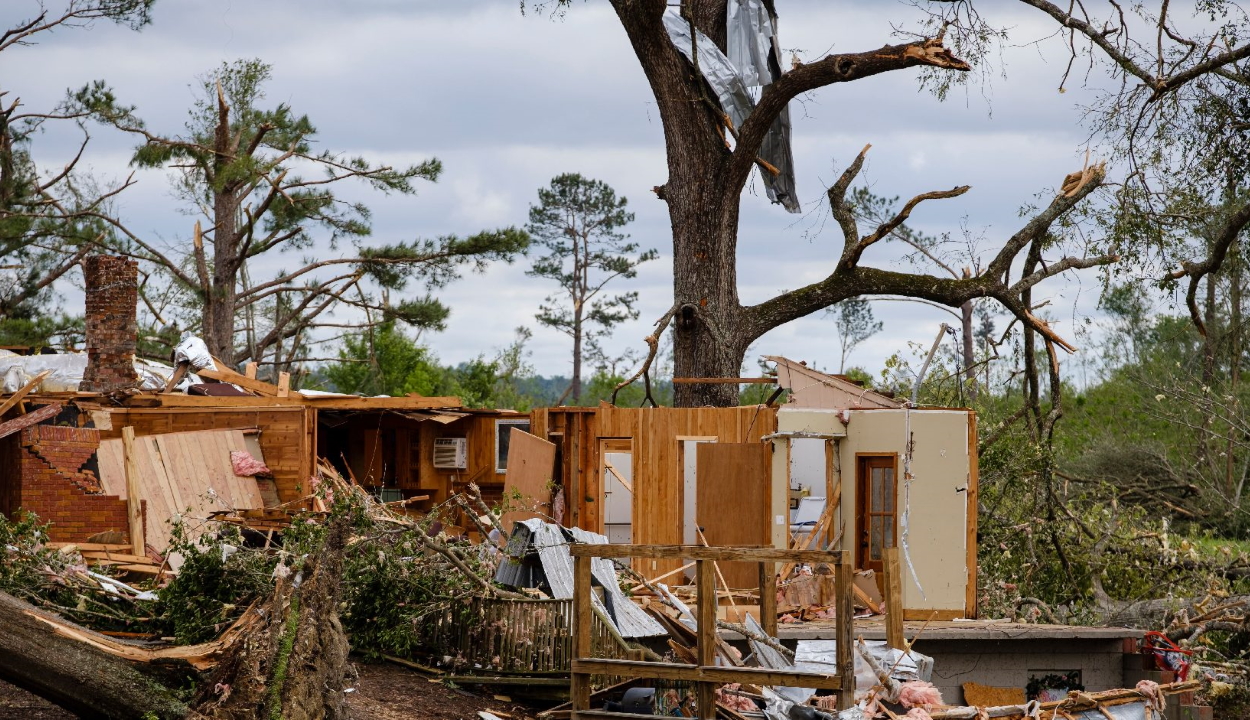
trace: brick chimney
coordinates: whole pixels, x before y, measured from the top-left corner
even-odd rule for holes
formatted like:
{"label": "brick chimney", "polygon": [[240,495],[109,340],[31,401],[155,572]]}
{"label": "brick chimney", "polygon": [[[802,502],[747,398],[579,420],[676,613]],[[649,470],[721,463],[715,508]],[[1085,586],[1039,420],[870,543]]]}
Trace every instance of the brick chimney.
{"label": "brick chimney", "polygon": [[137,338],[137,289],[138,281],[137,262],[120,257],[93,255],[86,258],[83,264],[86,292],[86,315],[85,330],[88,361],[79,390],[85,392],[99,392],[104,393],[135,386],[139,380],[134,366]]}

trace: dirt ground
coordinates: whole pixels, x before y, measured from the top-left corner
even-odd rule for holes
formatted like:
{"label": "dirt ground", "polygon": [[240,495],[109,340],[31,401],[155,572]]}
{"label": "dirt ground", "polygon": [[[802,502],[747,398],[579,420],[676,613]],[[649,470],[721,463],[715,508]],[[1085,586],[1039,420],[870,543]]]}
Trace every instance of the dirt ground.
{"label": "dirt ground", "polygon": [[[511,703],[498,701],[489,696],[476,695],[464,690],[450,688],[439,682],[431,682],[427,677],[391,663],[367,664],[351,658],[360,676],[347,697],[352,720],[479,720],[478,711],[487,710],[506,720],[521,720],[533,717],[536,711]],[[74,720],[77,716],[14,686],[0,681],[0,720]]]}

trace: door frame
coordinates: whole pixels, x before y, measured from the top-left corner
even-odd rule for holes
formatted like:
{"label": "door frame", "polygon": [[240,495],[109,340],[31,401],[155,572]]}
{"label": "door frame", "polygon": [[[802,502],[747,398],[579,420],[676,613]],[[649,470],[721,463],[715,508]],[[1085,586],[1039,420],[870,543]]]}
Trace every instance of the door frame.
{"label": "door frame", "polygon": [[855,452],[855,501],[854,505],[855,521],[855,568],[860,569],[873,569],[880,576],[881,568],[876,566],[882,563],[869,560],[867,533],[867,521],[870,498],[870,475],[864,471],[869,461],[886,459],[890,461],[894,476],[894,540],[896,546],[898,541],[899,490],[899,454],[895,452]]}
{"label": "door frame", "polygon": [[[606,455],[611,454],[629,454],[633,459],[634,451],[634,439],[630,437],[597,437],[597,461],[595,470],[599,481],[598,502],[600,510],[598,527],[595,531],[600,534],[606,535],[607,529],[607,488],[609,484]],[[630,491],[630,520],[631,532],[636,513],[636,505],[633,491]],[[631,461],[631,469],[635,467]]]}

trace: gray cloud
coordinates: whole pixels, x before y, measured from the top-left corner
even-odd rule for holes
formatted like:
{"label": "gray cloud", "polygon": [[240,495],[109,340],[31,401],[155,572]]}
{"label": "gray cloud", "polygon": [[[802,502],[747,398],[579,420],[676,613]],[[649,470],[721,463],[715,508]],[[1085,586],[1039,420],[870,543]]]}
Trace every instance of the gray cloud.
{"label": "gray cloud", "polygon": [[[37,46],[5,54],[7,87],[32,107],[49,107],[69,88],[103,77],[156,128],[168,133],[182,128],[195,77],[229,59],[258,56],[275,65],[268,96],[311,116],[325,145],[396,164],[438,155],[447,166],[443,179],[411,199],[352,192],[375,209],[375,238],[393,240],[524,223],[535,189],[560,172],[575,171],[603,179],[629,198],[638,218],[630,230],[636,239],[667,254],[672,248],[666,209],[649,190],[666,179],[662,132],[648,86],[611,9],[603,2],[576,3],[562,19],[520,14],[515,0],[338,3],[331,0],[191,3],[164,0],[156,5],[153,25],[139,34],[102,23],[87,31],[65,30]],[[1074,84],[1066,95],[1056,92],[1066,57],[1043,18],[1012,3],[995,2],[984,8],[993,23],[1013,27],[1013,44],[1000,57],[1007,77],[991,73],[991,85],[958,90],[944,103],[917,89],[914,72],[896,73],[814,93],[795,104],[795,152],[804,216],[792,216],[768,204],[757,181],[743,198],[739,277],[743,302],[756,302],[827,274],[841,239],[822,204],[823,189],[867,142],[874,144],[864,176],[878,194],[904,196],[963,183],[974,187],[964,198],[921,206],[913,223],[926,232],[960,234],[965,225],[990,248],[1021,224],[1017,211],[1081,164],[1086,142],[1078,106],[1090,102],[1096,91]],[[448,331],[426,338],[445,360],[459,361],[508,343],[513,326],[529,323],[548,287],[525,276],[522,263],[466,278],[440,293],[454,310]],[[916,12],[903,3],[805,1],[781,4],[781,43],[810,61],[827,50],[863,50],[891,42],[891,22],[914,22]],[[132,228],[177,243],[189,237],[191,220],[177,211],[161,173],[145,172],[117,205]],[[911,340],[928,341],[945,314],[923,306],[877,303],[888,332],[859,349],[852,361],[872,367]],[[837,348],[828,323],[814,316],[774,331],[759,342],[759,349],[829,363]],[[634,286],[643,294],[642,319],[620,329],[617,350],[638,342],[671,301],[671,269],[665,258],[645,266]],[[96,128],[88,161],[104,176],[123,177],[133,141]],[[564,337],[541,329],[535,335],[534,360],[544,374],[567,371]],[[74,133],[52,130],[38,146],[53,165],[73,148]],[[1043,288],[1071,308],[1081,286],[1076,279],[1055,279]],[[0,9],[0,22],[10,23],[34,9],[35,3],[11,2]],[[870,263],[897,263],[903,251],[884,244],[866,258]],[[1092,276],[1085,276],[1080,312],[1088,312]],[[291,265],[296,258],[278,258],[271,266]]]}

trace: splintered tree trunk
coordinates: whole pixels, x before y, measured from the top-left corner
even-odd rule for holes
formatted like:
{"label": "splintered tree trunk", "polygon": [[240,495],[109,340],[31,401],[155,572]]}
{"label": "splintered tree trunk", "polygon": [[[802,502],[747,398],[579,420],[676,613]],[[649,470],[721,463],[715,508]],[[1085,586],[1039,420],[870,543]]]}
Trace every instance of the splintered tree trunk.
{"label": "splintered tree trunk", "polygon": [[188,717],[188,707],[173,696],[167,688],[126,661],[100,651],[84,642],[62,636],[38,618],[47,616],[42,611],[5,593],[0,593],[0,664],[0,678],[48,700],[84,718],[137,719],[153,715],[162,719]]}
{"label": "splintered tree trunk", "polygon": [[344,692],[349,646],[338,616],[344,556],[350,521],[343,515],[331,520],[323,547],[303,565],[303,569],[279,580],[263,614],[267,621],[242,642],[235,644],[233,654],[216,668],[211,677],[203,684],[195,702],[197,711],[216,720],[336,720],[347,717]]}

